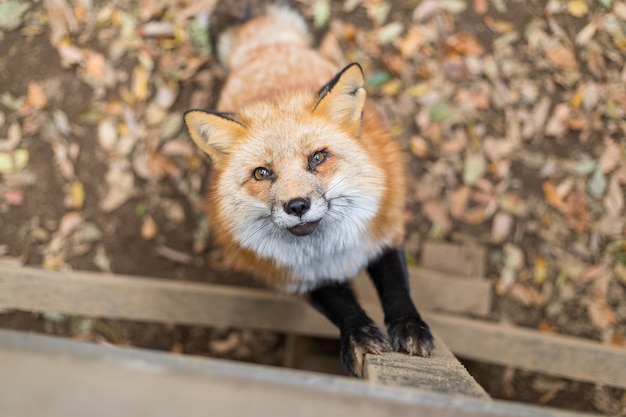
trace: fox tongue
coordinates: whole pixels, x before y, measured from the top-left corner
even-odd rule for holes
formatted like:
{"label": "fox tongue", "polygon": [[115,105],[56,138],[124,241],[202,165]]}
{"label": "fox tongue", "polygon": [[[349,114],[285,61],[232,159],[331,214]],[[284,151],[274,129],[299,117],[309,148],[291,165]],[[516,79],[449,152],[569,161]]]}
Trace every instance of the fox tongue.
{"label": "fox tongue", "polygon": [[312,222],[304,222],[292,227],[287,229],[291,234],[298,236],[304,236],[309,234],[316,230],[317,227],[320,222],[320,220]]}

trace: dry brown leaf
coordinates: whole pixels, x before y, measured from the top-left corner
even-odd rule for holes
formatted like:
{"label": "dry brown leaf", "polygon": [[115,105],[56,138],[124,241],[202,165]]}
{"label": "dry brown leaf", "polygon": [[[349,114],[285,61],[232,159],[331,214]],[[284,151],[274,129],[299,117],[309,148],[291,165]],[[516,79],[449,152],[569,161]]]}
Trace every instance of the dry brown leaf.
{"label": "dry brown leaf", "polygon": [[542,296],[535,288],[523,285],[516,283],[511,288],[508,294],[513,298],[520,302],[526,306],[537,306],[543,304]]}
{"label": "dry brown leaf", "polygon": [[582,233],[590,229],[590,217],[587,205],[587,202],[585,194],[579,187],[575,187],[567,197],[565,200],[565,206],[563,211],[568,222],[573,229],[580,233]]}
{"label": "dry brown leaf", "polygon": [[610,180],[607,188],[606,195],[603,200],[604,206],[608,214],[614,216],[618,216],[623,215],[624,205],[624,195],[617,176],[613,176]]}
{"label": "dry brown leaf", "polygon": [[403,58],[408,58],[412,56],[416,53],[419,48],[426,44],[426,37],[422,31],[415,27],[411,27],[408,31],[406,35],[399,42],[399,49]]}
{"label": "dry brown leaf", "polygon": [[37,82],[31,81],[28,85],[27,100],[27,104],[32,108],[40,110],[45,108],[48,104],[48,99],[45,93],[42,88]]}
{"label": "dry brown leaf", "polygon": [[0,139],[0,152],[6,152],[11,151],[15,149],[19,146],[22,139],[22,130],[20,125],[18,122],[13,122],[7,129],[7,139]]}
{"label": "dry brown leaf", "polygon": [[447,233],[451,229],[452,225],[451,221],[447,214],[447,210],[445,206],[441,201],[437,200],[431,200],[423,203],[422,206],[422,211],[429,221],[438,227],[442,233]]}
{"label": "dry brown leaf", "polygon": [[544,131],[546,135],[558,137],[562,137],[567,133],[570,119],[571,117],[571,109],[567,103],[559,103],[555,108],[550,118],[547,123]]}
{"label": "dry brown leaf", "polygon": [[134,177],[130,169],[129,164],[124,160],[112,162],[109,166],[105,178],[108,188],[106,195],[100,201],[99,208],[105,212],[110,212],[115,210],[125,203],[135,193],[134,184]]}
{"label": "dry brown leaf", "polygon": [[503,212],[497,212],[493,219],[491,233],[491,238],[492,242],[497,243],[501,243],[507,239],[510,234],[512,230],[513,224],[513,217],[509,213]]}
{"label": "dry brown leaf", "polygon": [[590,299],[586,301],[587,311],[590,322],[596,327],[600,329],[606,329],[615,324],[617,320],[614,312],[604,299]]}
{"label": "dry brown leaf", "polygon": [[446,45],[454,51],[459,54],[464,55],[482,55],[484,52],[484,48],[477,38],[472,34],[468,32],[462,32],[449,37],[446,41]]}
{"label": "dry brown leaf", "polygon": [[106,58],[103,54],[91,51],[89,51],[86,58],[85,68],[87,73],[94,78],[98,80],[103,80],[106,75]]}
{"label": "dry brown leaf", "polygon": [[146,215],[143,219],[141,230],[141,235],[144,240],[149,240],[154,238],[158,232],[158,227],[152,216]]}
{"label": "dry brown leaf", "polygon": [[481,15],[485,14],[488,10],[488,5],[487,0],[473,0],[473,9],[476,14]]}
{"label": "dry brown leaf", "polygon": [[613,140],[608,137],[604,139],[604,149],[598,161],[598,164],[604,174],[606,174],[615,169],[619,164],[624,162],[622,152],[619,145]]}
{"label": "dry brown leaf", "polygon": [[552,182],[548,181],[544,181],[542,184],[542,188],[545,199],[547,203],[553,207],[558,209],[562,209],[564,203],[562,196],[558,193],[557,188]]}
{"label": "dry brown leaf", "polygon": [[546,57],[551,64],[560,69],[567,70],[572,70],[577,69],[578,65],[575,54],[571,49],[564,46],[560,44],[558,44],[544,51]]}
{"label": "dry brown leaf", "polygon": [[488,28],[496,33],[503,34],[512,31],[515,27],[513,23],[505,20],[494,19],[493,17],[489,16],[485,16],[484,20],[485,24]]}

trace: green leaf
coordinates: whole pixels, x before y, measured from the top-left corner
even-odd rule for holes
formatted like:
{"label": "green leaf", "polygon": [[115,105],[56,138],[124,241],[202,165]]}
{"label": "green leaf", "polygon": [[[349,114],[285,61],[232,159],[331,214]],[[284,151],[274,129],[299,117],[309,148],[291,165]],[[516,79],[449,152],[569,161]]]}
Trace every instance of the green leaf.
{"label": "green leaf", "polygon": [[600,167],[595,169],[593,174],[589,180],[587,184],[588,191],[590,195],[591,195],[595,198],[600,198],[604,193],[606,189],[607,185],[607,180]]}
{"label": "green leaf", "polygon": [[368,89],[378,89],[392,78],[388,72],[384,71],[377,71],[372,73],[367,80],[366,84]]}
{"label": "green leaf", "polygon": [[191,23],[189,27],[189,33],[192,44],[198,48],[203,49],[210,53],[211,49],[211,46],[209,34],[209,18],[207,14],[198,14],[195,18]]}
{"label": "green leaf", "polygon": [[442,101],[435,104],[429,109],[429,116],[431,121],[436,123],[438,122],[442,122],[450,118],[453,114],[453,110],[447,102]]}
{"label": "green leaf", "polygon": [[586,155],[583,155],[583,158],[575,164],[574,169],[574,173],[578,175],[584,176],[590,174],[596,169],[597,165],[596,161],[590,158]]}
{"label": "green leaf", "polygon": [[22,23],[22,16],[32,5],[28,2],[23,2],[10,0],[0,4],[0,30],[10,31],[18,28]]}
{"label": "green leaf", "polygon": [[60,322],[64,321],[66,317],[64,314],[54,311],[47,311],[42,314],[43,318],[48,321],[55,322]]}
{"label": "green leaf", "polygon": [[315,28],[319,28],[325,25],[328,20],[330,16],[331,11],[330,6],[330,2],[327,0],[317,0],[313,5],[313,10],[312,8],[313,16],[313,23]]}

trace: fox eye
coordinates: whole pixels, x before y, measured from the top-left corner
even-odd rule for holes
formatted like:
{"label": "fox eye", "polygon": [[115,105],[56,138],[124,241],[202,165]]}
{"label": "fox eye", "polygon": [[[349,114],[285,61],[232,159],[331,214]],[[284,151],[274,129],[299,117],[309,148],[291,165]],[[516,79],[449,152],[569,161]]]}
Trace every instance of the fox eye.
{"label": "fox eye", "polygon": [[273,173],[268,169],[264,167],[257,167],[253,172],[253,178],[258,181],[261,181],[273,178]]}
{"label": "fox eye", "polygon": [[327,157],[327,155],[326,151],[322,150],[313,153],[309,158],[308,165],[309,165],[309,169],[312,170],[325,161]]}

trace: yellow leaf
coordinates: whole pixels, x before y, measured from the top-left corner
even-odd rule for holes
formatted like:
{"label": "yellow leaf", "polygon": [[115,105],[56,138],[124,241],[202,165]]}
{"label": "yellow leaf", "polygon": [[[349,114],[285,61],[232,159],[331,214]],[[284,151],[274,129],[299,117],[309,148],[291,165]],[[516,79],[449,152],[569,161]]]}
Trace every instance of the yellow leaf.
{"label": "yellow leaf", "polygon": [[535,259],[534,272],[534,280],[533,278],[534,283],[539,284],[543,283],[547,275],[547,267],[545,258],[543,256],[539,256]]}
{"label": "yellow leaf", "polygon": [[567,5],[568,10],[571,15],[578,18],[583,16],[588,13],[588,6],[585,0],[570,0]]}
{"label": "yellow leaf", "polygon": [[72,208],[77,209],[82,209],[84,202],[84,188],[82,182],[77,180],[72,183],[70,190],[70,199]]}
{"label": "yellow leaf", "polygon": [[132,92],[135,98],[139,101],[143,101],[147,98],[148,94],[148,79],[149,75],[147,70],[141,66],[137,66],[134,70],[133,74],[132,83]]}

